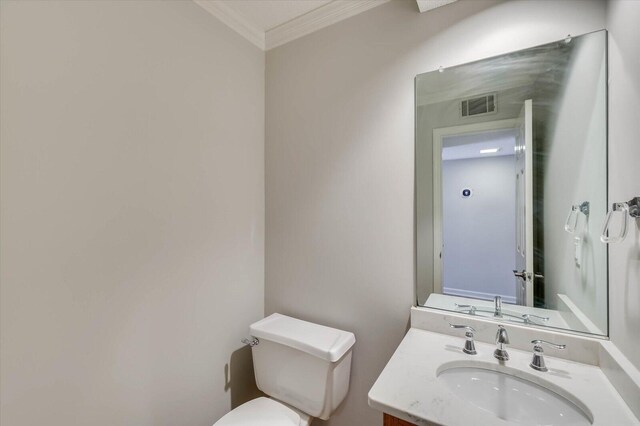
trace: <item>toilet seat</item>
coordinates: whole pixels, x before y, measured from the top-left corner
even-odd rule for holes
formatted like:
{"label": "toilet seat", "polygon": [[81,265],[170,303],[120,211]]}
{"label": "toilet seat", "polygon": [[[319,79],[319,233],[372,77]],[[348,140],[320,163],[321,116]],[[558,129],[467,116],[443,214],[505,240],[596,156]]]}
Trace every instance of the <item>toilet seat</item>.
{"label": "toilet seat", "polygon": [[261,397],[250,401],[236,408],[221,418],[214,426],[308,426],[311,420],[309,416],[282,403],[266,397]]}

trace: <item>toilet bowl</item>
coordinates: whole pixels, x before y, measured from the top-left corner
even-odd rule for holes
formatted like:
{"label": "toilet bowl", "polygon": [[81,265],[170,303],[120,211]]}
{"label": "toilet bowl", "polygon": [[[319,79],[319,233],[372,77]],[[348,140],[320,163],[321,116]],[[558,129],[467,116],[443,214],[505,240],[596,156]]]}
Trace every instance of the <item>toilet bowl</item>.
{"label": "toilet bowl", "polygon": [[275,313],[255,323],[250,326],[250,333],[253,337],[252,354],[257,387],[268,396],[252,400],[234,409],[219,420],[213,426],[308,426],[315,417],[326,421],[344,399],[348,391],[352,353],[355,337],[352,333],[304,321]]}

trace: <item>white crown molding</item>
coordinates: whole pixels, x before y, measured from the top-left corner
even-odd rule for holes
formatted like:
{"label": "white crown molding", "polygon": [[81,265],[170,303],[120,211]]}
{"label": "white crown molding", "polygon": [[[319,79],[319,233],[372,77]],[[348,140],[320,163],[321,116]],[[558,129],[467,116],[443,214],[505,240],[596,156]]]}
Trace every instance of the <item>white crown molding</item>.
{"label": "white crown molding", "polygon": [[[296,39],[388,2],[392,0],[335,0],[318,8],[282,24],[265,32],[253,25],[231,7],[223,1],[207,0],[192,0],[197,4],[229,27],[237,32],[262,50],[268,50]],[[427,0],[431,1],[456,1],[454,0]]]}
{"label": "white crown molding", "polygon": [[271,29],[266,32],[266,50],[274,48],[328,26],[388,2],[389,0],[334,0],[334,1],[309,12]]}
{"label": "white crown molding", "polygon": [[458,0],[416,0],[420,11],[421,13],[430,10],[431,10],[454,2]]}
{"label": "white crown molding", "polygon": [[222,1],[200,0],[192,0],[197,4],[211,14],[217,18],[226,25],[244,37],[262,50],[265,50],[265,33],[261,30],[256,28],[240,15]]}

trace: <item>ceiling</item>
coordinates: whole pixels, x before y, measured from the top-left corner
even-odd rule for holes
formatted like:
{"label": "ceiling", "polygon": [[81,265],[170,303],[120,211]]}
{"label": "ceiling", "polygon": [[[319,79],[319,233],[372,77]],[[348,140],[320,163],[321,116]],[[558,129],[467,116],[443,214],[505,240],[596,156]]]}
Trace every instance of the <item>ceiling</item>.
{"label": "ceiling", "polygon": [[[257,46],[264,50],[273,48],[388,2],[389,0],[192,0],[197,4]],[[455,1],[457,0],[417,0],[416,12],[423,12]]]}

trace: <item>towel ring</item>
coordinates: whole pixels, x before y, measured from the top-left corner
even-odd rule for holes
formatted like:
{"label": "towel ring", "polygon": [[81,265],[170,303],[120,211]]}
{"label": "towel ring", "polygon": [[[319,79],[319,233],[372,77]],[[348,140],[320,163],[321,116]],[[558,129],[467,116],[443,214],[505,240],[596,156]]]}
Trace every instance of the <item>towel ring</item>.
{"label": "towel ring", "polygon": [[[628,231],[630,218],[636,218],[640,217],[640,197],[636,197],[627,202],[617,202],[612,204],[612,207],[607,214],[603,227],[600,239],[603,243],[617,243],[622,241],[626,236]],[[609,227],[614,213],[622,214],[622,222],[618,234],[610,237],[609,233]]]}

